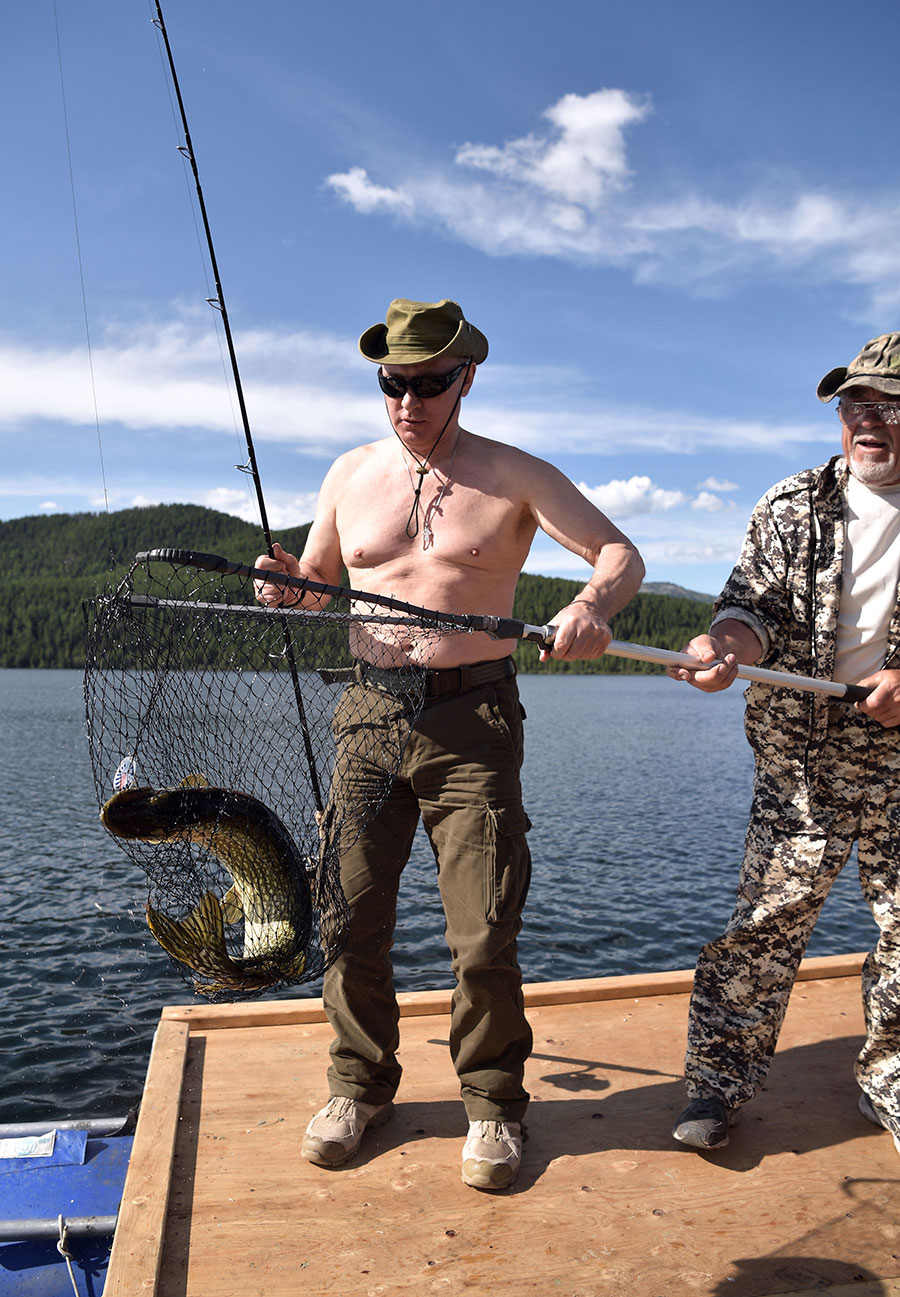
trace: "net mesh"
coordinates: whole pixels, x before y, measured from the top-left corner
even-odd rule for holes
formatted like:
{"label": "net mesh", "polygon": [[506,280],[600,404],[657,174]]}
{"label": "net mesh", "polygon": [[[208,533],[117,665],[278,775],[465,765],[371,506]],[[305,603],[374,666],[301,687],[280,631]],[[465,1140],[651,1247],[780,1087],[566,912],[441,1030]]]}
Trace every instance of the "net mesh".
{"label": "net mesh", "polygon": [[92,770],[103,824],[148,879],[147,924],[194,992],[212,1001],[242,999],[319,977],[342,949],[349,915],[339,879],[339,859],[384,801],[423,703],[426,669],[441,635],[460,629],[342,599],[329,602],[305,594],[303,608],[265,608],[255,602],[252,577],[205,570],[191,563],[159,559],[140,554],[124,580],[85,605],[85,703]]}

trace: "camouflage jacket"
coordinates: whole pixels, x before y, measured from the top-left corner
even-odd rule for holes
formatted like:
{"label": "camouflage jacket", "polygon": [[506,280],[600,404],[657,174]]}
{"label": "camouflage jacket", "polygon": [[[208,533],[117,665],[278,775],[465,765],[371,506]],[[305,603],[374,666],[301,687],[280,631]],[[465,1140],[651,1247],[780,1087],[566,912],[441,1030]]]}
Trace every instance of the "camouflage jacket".
{"label": "camouflage jacket", "polygon": [[[827,464],[792,475],[771,488],[754,509],[738,561],[717,601],[713,621],[734,617],[752,627],[765,649],[758,666],[826,679],[833,678],[845,535],[845,487],[849,470],[843,457],[835,456]],[[835,703],[824,696],[752,683],[746,692],[745,732],[759,757],[793,765],[800,761],[807,776],[814,775],[817,754],[826,735],[829,706]],[[885,665],[896,666],[900,643],[900,601],[895,604]]]}

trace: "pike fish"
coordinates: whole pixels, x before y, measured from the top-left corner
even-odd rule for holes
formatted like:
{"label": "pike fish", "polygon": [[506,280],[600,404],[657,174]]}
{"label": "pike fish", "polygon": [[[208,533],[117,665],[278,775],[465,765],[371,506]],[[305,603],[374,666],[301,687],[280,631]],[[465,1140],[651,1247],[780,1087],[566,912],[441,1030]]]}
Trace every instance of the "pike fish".
{"label": "pike fish", "polygon": [[[188,841],[210,852],[230,873],[234,884],[222,899],[208,890],[191,913],[177,921],[147,906],[147,923],[155,939],[171,956],[196,972],[195,989],[207,994],[229,989],[255,990],[301,976],[305,965],[305,949],[311,932],[312,912],[305,863],[285,825],[266,805],[248,794],[209,786],[202,776],[193,775],[174,788],[129,787],[115,793],[101,808],[101,821],[110,833],[121,839],[158,843]],[[224,927],[244,918],[243,952],[240,958],[228,953]]]}

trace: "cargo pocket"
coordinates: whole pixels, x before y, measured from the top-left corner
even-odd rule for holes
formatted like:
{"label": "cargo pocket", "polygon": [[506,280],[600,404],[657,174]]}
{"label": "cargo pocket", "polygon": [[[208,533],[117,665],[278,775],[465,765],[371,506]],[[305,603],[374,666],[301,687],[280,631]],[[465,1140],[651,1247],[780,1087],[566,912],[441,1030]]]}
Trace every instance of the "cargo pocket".
{"label": "cargo pocket", "polygon": [[531,873],[530,853],[525,835],[532,826],[523,808],[519,806],[495,807],[486,807],[484,852],[485,862],[485,916],[488,923],[495,925],[513,922],[519,918],[527,896]]}

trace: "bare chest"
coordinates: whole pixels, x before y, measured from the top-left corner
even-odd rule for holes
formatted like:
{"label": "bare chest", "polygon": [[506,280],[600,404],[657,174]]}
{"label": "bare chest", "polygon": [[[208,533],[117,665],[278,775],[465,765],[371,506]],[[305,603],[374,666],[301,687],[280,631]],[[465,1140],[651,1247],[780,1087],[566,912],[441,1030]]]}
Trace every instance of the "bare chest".
{"label": "bare chest", "polygon": [[429,472],[423,476],[418,497],[415,490],[421,479],[399,456],[383,471],[373,472],[357,478],[345,493],[338,510],[337,525],[345,567],[368,588],[407,594],[411,588],[446,589],[467,573],[480,585],[479,577],[518,575],[536,529],[526,508],[490,483],[476,483],[462,474],[458,477]]}

